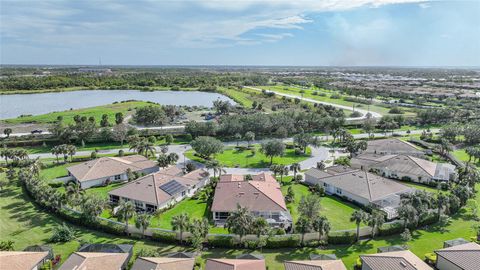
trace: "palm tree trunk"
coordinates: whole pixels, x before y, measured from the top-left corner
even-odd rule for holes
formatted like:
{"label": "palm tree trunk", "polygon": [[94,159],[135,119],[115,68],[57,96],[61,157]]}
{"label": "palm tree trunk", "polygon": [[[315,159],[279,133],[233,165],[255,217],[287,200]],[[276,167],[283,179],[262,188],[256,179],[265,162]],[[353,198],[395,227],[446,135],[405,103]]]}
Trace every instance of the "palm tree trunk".
{"label": "palm tree trunk", "polygon": [[357,243],[359,240],[359,236],[360,224],[357,224],[357,236],[356,234],[357,238]]}
{"label": "palm tree trunk", "polygon": [[302,233],[301,243],[302,247],[304,243],[304,239],[305,233]]}
{"label": "palm tree trunk", "polygon": [[270,165],[272,165],[273,161],[273,156],[271,156]]}

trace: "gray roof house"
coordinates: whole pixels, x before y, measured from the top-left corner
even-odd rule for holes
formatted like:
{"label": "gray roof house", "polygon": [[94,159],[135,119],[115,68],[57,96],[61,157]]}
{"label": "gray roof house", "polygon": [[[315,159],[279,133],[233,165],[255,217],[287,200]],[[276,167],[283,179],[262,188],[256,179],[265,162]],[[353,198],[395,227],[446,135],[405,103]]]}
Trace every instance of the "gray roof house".
{"label": "gray roof house", "polygon": [[436,163],[413,156],[400,154],[390,155],[364,154],[351,159],[351,166],[358,169],[366,170],[370,170],[386,177],[397,179],[407,180],[415,182],[426,183],[433,181],[448,181],[455,178],[456,174],[454,165],[443,163]]}
{"label": "gray roof house", "polygon": [[39,269],[44,264],[46,260],[48,255],[48,251],[37,252],[25,251],[0,251],[0,269],[17,270],[35,270]]}
{"label": "gray roof house", "polygon": [[383,155],[400,154],[413,155],[411,156],[424,157],[424,152],[408,142],[395,138],[386,138],[388,139],[369,140],[367,143],[367,149],[363,153],[376,154]]}
{"label": "gray roof house", "polygon": [[362,262],[362,270],[427,270],[433,270],[433,268],[428,265],[409,250],[402,251],[397,251],[381,253],[364,255],[359,255]]}
{"label": "gray roof house", "polygon": [[468,243],[454,246],[434,251],[437,255],[436,268],[439,270],[476,270],[480,269],[480,245],[472,242]]}
{"label": "gray roof house", "polygon": [[173,166],[155,173],[150,174],[112,190],[108,193],[112,204],[116,204],[121,200],[133,201],[138,211],[154,212],[158,209],[165,208],[180,201],[185,198],[193,196],[197,190],[201,188],[209,182],[209,173],[202,169],[199,169],[183,175],[182,169]]}
{"label": "gray roof house", "polygon": [[195,258],[183,258],[161,257],[139,257],[132,266],[131,270],[193,270],[195,262]]}
{"label": "gray roof house", "polygon": [[341,260],[337,259],[335,260],[309,260],[311,261],[306,260],[300,261],[301,260],[292,261],[288,261],[284,262],[285,270],[347,270],[347,269]]}
{"label": "gray roof house", "polygon": [[110,182],[119,182],[128,180],[127,171],[128,170],[135,172],[146,174],[152,173],[158,171],[159,168],[156,162],[148,159],[140,155],[130,155],[132,156],[116,157],[103,157],[78,164],[67,168],[69,175],[72,179],[80,184],[83,189],[106,184]]}
{"label": "gray roof house", "polygon": [[305,174],[305,182],[310,185],[320,184],[325,190],[326,194],[336,195],[343,198],[365,206],[370,205],[376,206],[387,213],[387,219],[394,219],[397,215],[396,208],[398,208],[400,201],[400,195],[406,193],[411,193],[414,189],[402,184],[371,173],[356,169],[344,170],[347,172],[337,173],[333,167],[324,171],[313,168],[309,169]]}

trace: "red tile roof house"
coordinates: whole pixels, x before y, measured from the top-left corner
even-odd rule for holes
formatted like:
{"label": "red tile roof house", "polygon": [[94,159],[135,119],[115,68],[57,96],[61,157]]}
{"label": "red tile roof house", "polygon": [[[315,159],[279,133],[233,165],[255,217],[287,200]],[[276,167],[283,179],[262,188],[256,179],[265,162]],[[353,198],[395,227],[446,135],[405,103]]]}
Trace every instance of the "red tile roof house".
{"label": "red tile roof house", "polygon": [[177,203],[187,197],[192,197],[195,193],[209,182],[209,173],[201,169],[196,170],[186,174],[183,174],[182,170],[173,166],[164,170],[151,174],[145,176],[122,186],[109,192],[110,202],[115,205],[121,200],[134,201],[137,211],[141,212],[145,211],[150,213]]}
{"label": "red tile roof house", "polygon": [[280,188],[279,184],[273,176],[267,173],[263,173],[252,176],[253,180],[245,181],[243,175],[235,175],[229,174],[221,176],[216,188],[211,210],[215,222],[217,226],[223,225],[230,214],[236,210],[238,204],[242,207],[246,207],[252,215],[264,217],[272,227],[281,227],[286,229],[291,228],[292,222],[292,218],[286,206],[285,200]]}
{"label": "red tile roof house", "polygon": [[47,259],[48,253],[47,251],[41,252],[12,251],[0,251],[0,269],[11,270],[39,270],[46,261]]}
{"label": "red tile roof house", "polygon": [[373,205],[384,211],[387,215],[387,219],[392,219],[398,216],[396,209],[398,208],[400,201],[400,195],[404,193],[411,193],[414,189],[402,184],[371,173],[366,172],[361,170],[343,166],[334,166],[328,168],[324,171],[313,168],[309,169],[305,174],[305,184],[314,185],[318,184],[324,187],[326,194],[335,195],[347,200],[352,201],[363,206]]}
{"label": "red tile roof house", "polygon": [[140,155],[130,155],[132,156],[118,157],[103,157],[72,166],[67,168],[70,177],[81,185],[82,189],[86,189],[91,187],[104,185],[110,182],[119,182],[128,180],[127,171],[129,169],[133,172],[148,174],[158,171],[159,168],[156,162],[148,159]]}
{"label": "red tile roof house", "polygon": [[206,262],[205,270],[266,270],[265,260],[247,259],[208,259]]}
{"label": "red tile roof house", "polygon": [[381,253],[364,255],[359,255],[362,262],[362,270],[433,270],[433,269],[409,250],[399,251]]}
{"label": "red tile roof house", "polygon": [[351,159],[351,165],[352,167],[364,170],[371,170],[380,175],[390,178],[410,181],[427,184],[431,182],[447,182],[452,179],[456,179],[455,167],[454,165],[443,163],[436,163],[423,159],[407,155],[386,155],[364,154]]}

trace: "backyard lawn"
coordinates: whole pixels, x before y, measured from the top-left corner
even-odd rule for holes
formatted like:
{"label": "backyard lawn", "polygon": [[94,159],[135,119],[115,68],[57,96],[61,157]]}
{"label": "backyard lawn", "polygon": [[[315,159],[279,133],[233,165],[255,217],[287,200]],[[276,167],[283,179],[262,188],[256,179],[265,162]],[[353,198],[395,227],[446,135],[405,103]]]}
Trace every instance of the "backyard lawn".
{"label": "backyard lawn", "polygon": [[[254,145],[255,149],[255,153],[253,156],[251,150],[238,150],[233,147],[226,148],[222,153],[217,154],[214,158],[220,162],[223,166],[228,167],[255,168],[264,168],[270,166],[270,158],[264,155],[260,150],[261,149],[260,145]],[[309,147],[306,154],[296,155],[294,149],[286,149],[284,155],[280,157],[273,157],[273,164],[288,165],[293,163],[302,161],[310,157],[311,151]],[[190,150],[186,152],[186,157],[192,160],[200,162],[205,162],[205,160],[199,157],[194,155],[194,150]]]}

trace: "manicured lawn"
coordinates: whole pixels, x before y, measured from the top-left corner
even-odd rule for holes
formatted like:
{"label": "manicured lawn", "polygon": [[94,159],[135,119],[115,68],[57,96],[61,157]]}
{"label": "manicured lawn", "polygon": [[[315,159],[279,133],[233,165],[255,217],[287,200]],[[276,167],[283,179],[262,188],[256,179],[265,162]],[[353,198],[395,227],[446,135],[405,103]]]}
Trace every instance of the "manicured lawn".
{"label": "manicured lawn", "polygon": [[122,182],[120,183],[112,183],[106,186],[97,187],[93,187],[86,190],[86,193],[89,194],[94,194],[104,198],[107,198],[108,200],[108,192],[119,187],[124,185],[126,183]]}
{"label": "manicured lawn", "polygon": [[[252,150],[238,150],[233,147],[226,148],[222,153],[216,155],[214,158],[220,162],[226,167],[256,168],[264,168],[270,166],[270,158],[265,156],[260,150],[261,149],[260,145],[254,145],[255,149],[255,155],[252,155]],[[311,149],[308,148],[306,154],[296,155],[294,149],[286,149],[284,155],[280,157],[273,157],[273,164],[287,165],[304,160],[310,157]],[[190,150],[186,152],[186,157],[192,160],[200,162],[205,162],[205,160],[199,157],[194,155],[194,150]]]}
{"label": "manicured lawn", "polygon": [[5,120],[5,122],[14,124],[25,123],[51,123],[55,122],[58,116],[62,116],[66,124],[73,123],[73,117],[76,115],[85,116],[87,117],[94,116],[98,124],[99,123],[103,114],[107,114],[111,124],[115,124],[115,113],[122,112],[125,117],[128,112],[133,110],[138,107],[142,107],[152,104],[147,102],[139,101],[133,101],[127,102],[104,105],[95,107],[71,110],[60,112],[54,112],[46,114],[23,117],[14,118]]}
{"label": "manicured lawn", "polygon": [[[321,198],[320,207],[320,214],[326,216],[331,223],[332,231],[339,230],[352,229],[356,227],[354,223],[350,222],[350,217],[353,212],[359,208],[351,204],[333,196],[326,196]],[[283,178],[285,183],[282,187],[282,193],[286,196],[288,187],[291,185],[295,194],[294,202],[286,204],[292,216],[294,223],[298,220],[299,216],[297,209],[302,197],[311,194],[308,187],[304,185],[291,183],[290,180],[292,177]]]}
{"label": "manicured lawn", "polygon": [[[454,156],[462,161],[467,162],[469,161],[469,157],[465,150],[466,149],[458,149],[451,152]],[[480,167],[480,162],[478,162],[475,164],[479,169]],[[474,164],[473,162],[471,163]],[[473,158],[471,159],[473,160]]]}
{"label": "manicured lawn", "polygon": [[251,95],[245,92],[230,88],[221,88],[220,87],[219,92],[233,99],[234,101],[247,108],[251,108],[253,103],[251,96]]}

